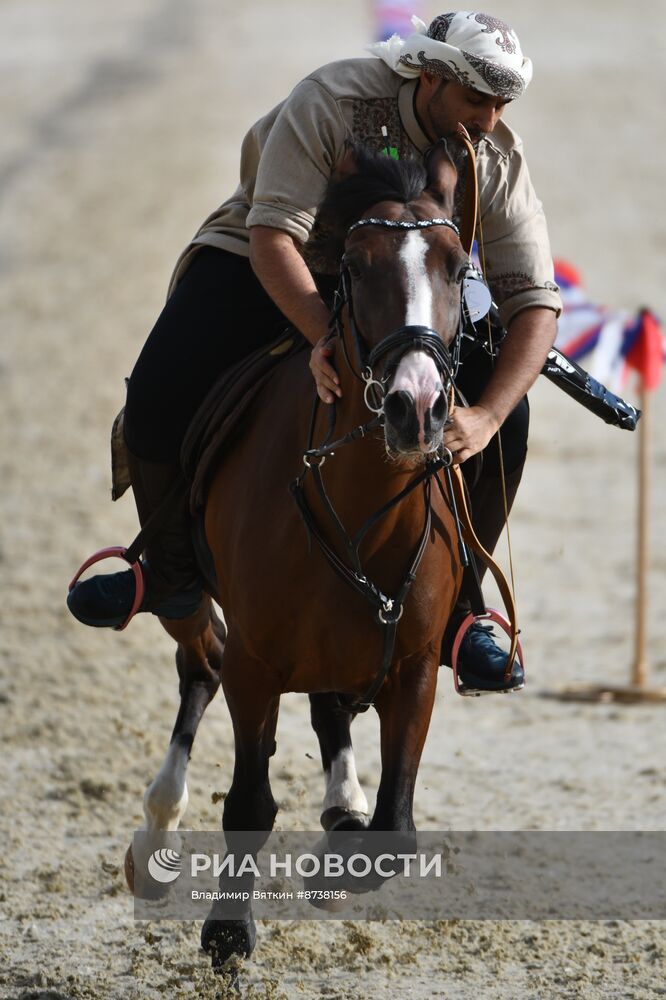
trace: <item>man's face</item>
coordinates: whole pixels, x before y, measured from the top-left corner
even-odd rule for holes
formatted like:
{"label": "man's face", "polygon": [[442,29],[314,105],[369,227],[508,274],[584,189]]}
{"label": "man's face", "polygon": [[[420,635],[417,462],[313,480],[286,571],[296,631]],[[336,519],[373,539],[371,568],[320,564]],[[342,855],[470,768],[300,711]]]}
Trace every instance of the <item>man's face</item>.
{"label": "man's face", "polygon": [[436,76],[423,72],[421,76],[416,96],[416,111],[427,134],[431,141],[454,134],[458,123],[465,125],[473,141],[477,141],[483,134],[491,133],[500,118],[508,101],[491,95],[487,95],[454,81],[450,81],[440,76]]}

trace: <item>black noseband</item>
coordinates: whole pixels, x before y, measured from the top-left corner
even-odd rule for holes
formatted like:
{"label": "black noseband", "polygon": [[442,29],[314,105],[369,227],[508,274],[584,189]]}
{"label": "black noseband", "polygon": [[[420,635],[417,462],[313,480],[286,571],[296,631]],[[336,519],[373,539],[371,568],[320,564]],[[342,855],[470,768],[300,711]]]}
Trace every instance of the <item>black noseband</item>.
{"label": "black noseband", "polygon": [[399,351],[397,362],[411,351],[421,350],[429,354],[433,359],[444,384],[450,381],[452,374],[451,354],[436,331],[429,327],[417,325],[408,325],[399,329],[385,338],[371,350],[367,358],[367,366],[372,370],[379,359],[392,351]]}

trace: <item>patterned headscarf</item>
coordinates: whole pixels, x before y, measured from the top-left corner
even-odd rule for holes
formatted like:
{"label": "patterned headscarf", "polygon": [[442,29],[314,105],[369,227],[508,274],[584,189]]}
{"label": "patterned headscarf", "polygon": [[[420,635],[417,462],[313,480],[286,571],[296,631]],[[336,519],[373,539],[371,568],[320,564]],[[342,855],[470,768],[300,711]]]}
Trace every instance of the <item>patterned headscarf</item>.
{"label": "patterned headscarf", "polygon": [[482,13],[460,11],[438,15],[428,27],[417,17],[411,18],[415,31],[405,41],[395,34],[389,40],[368,46],[369,51],[383,60],[397,73],[406,77],[417,77],[422,71],[447,77],[480,92],[508,100],[521,96],[532,78],[532,62],[523,55],[517,35],[506,22]]}

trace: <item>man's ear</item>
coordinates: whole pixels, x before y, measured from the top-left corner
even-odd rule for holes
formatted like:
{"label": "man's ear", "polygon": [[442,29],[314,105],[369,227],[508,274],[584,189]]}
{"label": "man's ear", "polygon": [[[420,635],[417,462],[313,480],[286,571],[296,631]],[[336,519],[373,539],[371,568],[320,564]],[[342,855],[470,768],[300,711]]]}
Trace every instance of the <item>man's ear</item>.
{"label": "man's ear", "polygon": [[441,139],[428,151],[425,162],[428,178],[426,190],[441,206],[445,215],[451,216],[453,212],[454,196],[457,180],[457,170],[448,152],[446,140]]}
{"label": "man's ear", "polygon": [[420,74],[420,85],[424,87],[424,89],[429,90],[434,89],[441,78],[439,75],[422,70]]}

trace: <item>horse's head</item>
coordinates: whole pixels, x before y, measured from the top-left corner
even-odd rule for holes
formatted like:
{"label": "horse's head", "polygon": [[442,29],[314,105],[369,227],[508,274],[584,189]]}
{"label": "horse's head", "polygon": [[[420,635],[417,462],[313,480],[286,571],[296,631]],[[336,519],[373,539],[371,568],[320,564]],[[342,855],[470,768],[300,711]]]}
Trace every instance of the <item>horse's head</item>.
{"label": "horse's head", "polygon": [[439,449],[449,410],[452,370],[449,348],[459,330],[461,311],[461,283],[469,262],[451,218],[457,173],[443,145],[430,156],[427,173],[420,165],[392,160],[354,146],[344,166],[346,175],[331,188],[325,206],[331,214],[337,210],[338,232],[344,244],[341,266],[340,299],[346,307],[339,329],[349,365],[366,381],[366,402],[383,412],[386,443],[389,453],[422,456]]}

